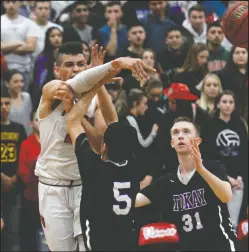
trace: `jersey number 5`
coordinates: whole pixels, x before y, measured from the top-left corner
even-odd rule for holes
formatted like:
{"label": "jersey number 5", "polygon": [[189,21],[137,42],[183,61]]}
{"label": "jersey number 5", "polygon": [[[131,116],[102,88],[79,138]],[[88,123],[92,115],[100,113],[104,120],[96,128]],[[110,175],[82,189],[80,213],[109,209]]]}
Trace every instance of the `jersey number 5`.
{"label": "jersey number 5", "polygon": [[129,182],[114,182],[113,193],[114,191],[114,198],[119,202],[125,202],[126,205],[125,208],[120,208],[120,205],[113,205],[113,211],[118,215],[127,215],[129,212],[131,208],[131,204],[132,202],[130,198],[127,194],[121,195],[120,194],[120,190],[124,189],[128,189],[131,187],[131,183]]}

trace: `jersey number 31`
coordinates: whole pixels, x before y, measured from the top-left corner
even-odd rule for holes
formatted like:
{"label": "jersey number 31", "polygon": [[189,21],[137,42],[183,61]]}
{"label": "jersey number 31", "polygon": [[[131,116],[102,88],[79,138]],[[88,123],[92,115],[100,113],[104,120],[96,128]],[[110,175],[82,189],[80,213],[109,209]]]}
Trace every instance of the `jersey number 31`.
{"label": "jersey number 31", "polygon": [[131,187],[131,183],[129,182],[114,182],[113,193],[114,191],[114,198],[119,202],[124,202],[126,206],[124,208],[120,208],[120,205],[113,205],[113,211],[118,215],[127,215],[129,212],[131,208],[132,201],[130,197],[126,194],[120,195],[120,191],[123,189],[128,189]]}

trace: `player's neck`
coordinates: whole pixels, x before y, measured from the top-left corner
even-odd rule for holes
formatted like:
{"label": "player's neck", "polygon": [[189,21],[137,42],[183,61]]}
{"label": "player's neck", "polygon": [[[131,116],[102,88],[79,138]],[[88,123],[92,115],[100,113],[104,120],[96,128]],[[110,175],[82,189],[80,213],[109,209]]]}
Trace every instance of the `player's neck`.
{"label": "player's neck", "polygon": [[189,155],[191,154],[186,154],[188,155],[178,155],[178,159],[181,173],[186,174],[190,173],[191,172],[195,169],[195,165],[193,159],[192,160],[192,156]]}

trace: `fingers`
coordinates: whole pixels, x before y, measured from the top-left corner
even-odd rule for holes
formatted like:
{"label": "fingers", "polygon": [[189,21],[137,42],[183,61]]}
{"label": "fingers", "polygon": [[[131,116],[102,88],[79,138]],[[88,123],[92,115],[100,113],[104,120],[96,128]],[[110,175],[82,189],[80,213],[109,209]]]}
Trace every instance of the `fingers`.
{"label": "fingers", "polygon": [[157,70],[147,65],[142,61],[141,63],[142,63],[144,69],[150,72],[155,73],[156,71]]}

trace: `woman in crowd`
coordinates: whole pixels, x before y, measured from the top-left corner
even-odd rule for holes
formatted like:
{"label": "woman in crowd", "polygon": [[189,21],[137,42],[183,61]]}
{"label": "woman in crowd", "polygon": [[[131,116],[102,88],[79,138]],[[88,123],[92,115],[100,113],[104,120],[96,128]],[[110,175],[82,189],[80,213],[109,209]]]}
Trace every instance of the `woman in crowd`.
{"label": "woman in crowd", "polygon": [[222,91],[222,87],[221,82],[218,76],[212,73],[209,73],[204,77],[202,86],[201,87],[201,94],[200,98],[196,103],[199,107],[210,114],[213,112],[215,105],[215,100],[217,97]]}
{"label": "woman in crowd", "polygon": [[89,45],[88,46],[87,42],[83,41],[80,43],[82,43],[83,49],[83,54],[85,58],[88,65],[90,64],[91,56],[91,51]]}
{"label": "woman in crowd", "polygon": [[223,89],[227,89],[233,91],[235,95],[236,99],[236,107],[241,116],[245,119],[248,112],[248,87],[246,84],[248,80],[248,51],[247,49],[234,46],[230,52],[230,56],[225,67],[217,73],[217,74],[221,80],[222,85]]}
{"label": "woman in crowd", "polygon": [[247,127],[244,120],[239,117],[236,113],[235,96],[233,92],[227,89],[218,96],[215,105],[215,110],[211,120],[203,136],[203,145],[205,146],[206,154],[212,159],[220,160],[226,167],[229,181],[232,187],[233,195],[232,201],[228,203],[228,207],[232,222],[233,227],[236,229],[238,224],[240,211],[243,199],[244,183],[247,184],[247,178],[248,162],[247,158],[248,154],[248,147],[247,142],[248,136]]}
{"label": "woman in crowd", "polygon": [[[166,79],[164,74],[162,74],[162,72],[158,63],[155,52],[151,49],[144,49],[143,53],[142,53],[141,57],[144,63],[151,67],[155,68],[158,71],[155,73],[147,73],[149,76],[159,80],[162,81],[163,84],[165,80]],[[129,92],[129,90],[136,88],[136,89],[140,89],[142,90],[146,82],[146,80],[137,81],[132,75],[128,75],[130,76],[124,77],[124,82],[123,89],[128,92]]]}
{"label": "woman in crowd", "polygon": [[180,69],[178,69],[176,73],[173,77],[172,81],[186,84],[189,88],[191,92],[199,97],[200,97],[200,90],[198,86],[208,72],[208,67],[207,63],[208,61],[209,53],[208,49],[206,45],[202,43],[196,43],[198,44],[193,44],[187,56],[183,65]]}
{"label": "woman in crowd", "polygon": [[38,57],[35,62],[34,75],[33,85],[31,87],[31,94],[33,105],[33,111],[36,111],[38,107],[41,95],[41,91],[44,84],[54,79],[55,79],[54,73],[53,72],[54,68],[55,56],[57,51],[59,47],[62,43],[63,35],[61,31],[61,30],[56,27],[52,27],[47,30],[45,37],[45,46],[43,51]]}
{"label": "woman in crowd", "polygon": [[32,110],[32,105],[31,98],[29,94],[29,93],[23,91],[24,83],[24,78],[22,74],[22,73],[17,70],[9,70],[6,75],[5,80],[5,84],[8,89],[9,93],[11,97],[11,108],[9,116],[9,120],[22,124],[25,128],[27,135],[31,134],[32,130],[30,126],[30,121]]}

